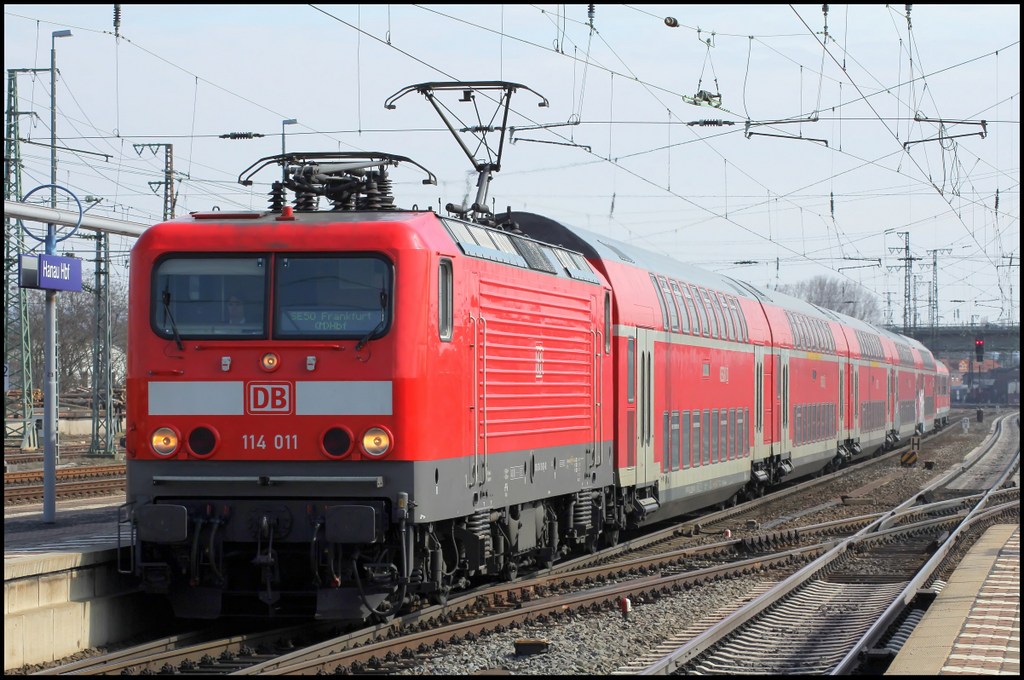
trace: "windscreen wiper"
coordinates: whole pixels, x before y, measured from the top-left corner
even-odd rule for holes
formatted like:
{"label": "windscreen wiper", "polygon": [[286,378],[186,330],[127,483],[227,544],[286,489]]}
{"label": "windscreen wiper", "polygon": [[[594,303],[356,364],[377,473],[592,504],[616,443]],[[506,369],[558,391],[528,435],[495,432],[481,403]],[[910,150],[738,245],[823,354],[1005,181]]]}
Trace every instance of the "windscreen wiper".
{"label": "windscreen wiper", "polygon": [[183,351],[183,346],[173,315],[170,310],[170,301],[171,297],[169,289],[162,292],[162,302],[164,311],[171,323],[171,327],[176,344],[179,351]]}
{"label": "windscreen wiper", "polygon": [[378,324],[364,336],[360,340],[355,347],[356,352],[361,350],[367,343],[371,337],[375,335],[384,328],[387,319],[386,312],[388,301],[387,291],[381,290],[380,293],[381,318]]}

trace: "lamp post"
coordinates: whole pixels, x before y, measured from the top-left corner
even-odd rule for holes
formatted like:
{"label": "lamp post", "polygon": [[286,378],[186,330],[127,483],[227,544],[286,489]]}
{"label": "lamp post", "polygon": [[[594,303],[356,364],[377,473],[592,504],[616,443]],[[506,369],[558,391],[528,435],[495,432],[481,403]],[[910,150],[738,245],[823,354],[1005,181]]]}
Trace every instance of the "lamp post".
{"label": "lamp post", "polygon": [[[56,347],[56,290],[47,289],[45,295],[44,329],[45,341],[44,373],[45,377],[43,437],[44,441],[44,492],[43,523],[55,523],[57,449],[56,444],[57,412]],[[57,38],[71,37],[72,32],[66,29],[52,32],[51,41],[50,85],[51,103],[51,207],[56,209],[56,187],[57,177],[56,154],[56,107],[55,100],[56,78],[56,62],[55,42]],[[45,249],[46,255],[53,255],[55,250],[55,225],[51,222],[47,226]]]}
{"label": "lamp post", "polygon": [[[297,119],[282,119],[282,156],[286,153],[285,134],[285,126],[289,125],[293,125],[298,123]],[[287,163],[282,160],[282,185],[286,182],[287,176]]]}

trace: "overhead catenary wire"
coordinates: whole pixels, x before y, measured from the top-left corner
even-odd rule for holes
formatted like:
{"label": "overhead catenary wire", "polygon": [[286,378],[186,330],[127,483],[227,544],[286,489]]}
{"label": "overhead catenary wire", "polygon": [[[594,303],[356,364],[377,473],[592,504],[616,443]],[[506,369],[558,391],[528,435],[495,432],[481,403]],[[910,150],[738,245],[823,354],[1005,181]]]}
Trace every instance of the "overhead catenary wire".
{"label": "overhead catenary wire", "polygon": [[[741,205],[737,206],[730,206],[728,213],[729,217],[734,217],[732,216],[737,215],[741,214],[738,211],[744,206]],[[624,124],[628,124],[624,121],[614,121],[606,123],[601,123],[613,126],[618,130],[623,129],[620,127]],[[629,150],[625,150],[620,148],[616,150],[616,155],[620,161],[624,156],[623,151],[633,151]],[[821,211],[826,215],[831,214],[833,207],[834,203],[829,205],[830,206],[825,208]],[[387,41],[391,42],[391,27],[389,22],[388,28]],[[744,36],[748,41],[748,46],[752,44],[749,36]],[[590,121],[582,121],[582,125],[591,124]],[[671,127],[669,127],[669,139],[671,143]],[[788,194],[792,192],[786,191],[781,191],[780,194]],[[730,202],[735,204],[735,199],[732,197],[730,197]],[[879,93],[869,93],[868,96],[872,97]],[[831,177],[829,178],[834,178],[834,173],[826,173]],[[801,201],[803,204],[805,199],[797,197],[797,200]],[[621,136],[616,132],[616,140]],[[584,63],[581,56],[581,60],[579,63],[582,65]],[[727,32],[722,32],[721,35],[727,35]],[[821,72],[819,72],[819,81],[821,77]],[[671,189],[671,185],[667,182],[665,183],[670,185],[668,188]],[[502,29],[501,33],[503,34],[506,32]],[[390,6],[389,8],[389,20],[390,18]],[[669,154],[669,160],[671,163],[671,158]],[[626,207],[625,202],[622,207]],[[315,134],[313,133],[303,133],[306,134]],[[727,162],[724,158],[723,163]],[[550,48],[547,48],[550,54]],[[195,155],[190,153],[189,155],[191,156]],[[504,36],[501,40],[505,40]],[[595,63],[592,60],[591,63]],[[829,76],[823,76],[827,78]],[[660,121],[659,124],[663,124]],[[730,158],[729,160],[735,160]],[[841,108],[839,111],[841,112]],[[360,128],[362,127],[360,124]],[[714,219],[713,217],[710,219]]]}
{"label": "overhead catenary wire", "polygon": [[[646,181],[649,182],[649,179],[645,177],[641,177],[635,173],[631,172],[629,173],[632,174],[636,177],[642,181]],[[749,227],[746,227],[743,225],[735,223],[733,220],[727,220],[735,224],[741,228],[748,230],[750,230]],[[351,25],[347,23],[342,19],[336,17],[339,22],[340,22],[347,25],[351,27]],[[687,201],[687,199],[674,193],[673,192],[673,196],[676,196],[684,201]],[[628,169],[624,168],[619,164],[615,164],[615,167],[629,171]],[[713,212],[715,211],[708,211],[713,214],[711,215],[716,215],[717,213]],[[761,238],[761,235],[757,235],[757,233],[752,231],[755,235]],[[862,92],[861,94],[861,98],[864,98],[865,96]],[[609,157],[609,162],[613,162]],[[455,20],[463,20],[458,18]],[[600,37],[600,33],[598,32],[598,36]],[[721,217],[721,214],[717,216]],[[423,61],[420,59],[416,59],[418,60]],[[470,24],[472,23],[468,23],[466,24]],[[636,79],[634,80],[638,80],[640,79]],[[462,22],[465,23],[467,22]]]}

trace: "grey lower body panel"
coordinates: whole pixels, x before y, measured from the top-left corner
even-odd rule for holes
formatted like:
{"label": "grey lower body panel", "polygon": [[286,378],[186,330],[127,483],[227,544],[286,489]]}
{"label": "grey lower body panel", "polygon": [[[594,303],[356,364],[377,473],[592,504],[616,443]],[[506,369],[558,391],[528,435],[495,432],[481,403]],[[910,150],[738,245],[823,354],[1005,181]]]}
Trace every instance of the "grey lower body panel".
{"label": "grey lower body panel", "polygon": [[[411,508],[410,519],[414,524],[465,516],[484,509],[500,508],[611,485],[614,477],[609,455],[595,465],[593,455],[585,448],[576,446],[486,455],[418,462],[361,460],[351,461],[293,461],[137,460],[128,462],[127,499],[137,507],[162,499],[187,499],[219,501],[245,500],[257,504],[288,499],[295,501],[397,499],[399,493],[408,493]],[[609,450],[609,442],[601,450]]]}

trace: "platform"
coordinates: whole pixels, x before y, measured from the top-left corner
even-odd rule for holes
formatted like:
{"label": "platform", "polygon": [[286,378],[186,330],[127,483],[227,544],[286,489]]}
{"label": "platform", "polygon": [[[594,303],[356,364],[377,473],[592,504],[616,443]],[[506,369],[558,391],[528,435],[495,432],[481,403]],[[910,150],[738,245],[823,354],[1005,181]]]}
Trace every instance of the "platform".
{"label": "platform", "polygon": [[1020,675],[1020,526],[1002,524],[990,527],[967,554],[887,670],[886,675]]}
{"label": "platform", "polygon": [[144,630],[153,622],[145,620],[152,612],[161,610],[142,598],[133,579],[116,571],[116,528],[117,512],[124,499],[116,497],[65,502],[58,504],[55,523],[43,523],[41,506],[5,508],[4,529],[4,670],[12,670],[27,664],[45,663],[63,658],[84,649],[123,640]]}

